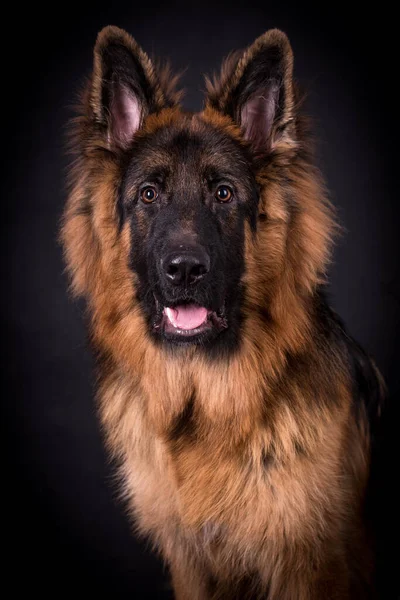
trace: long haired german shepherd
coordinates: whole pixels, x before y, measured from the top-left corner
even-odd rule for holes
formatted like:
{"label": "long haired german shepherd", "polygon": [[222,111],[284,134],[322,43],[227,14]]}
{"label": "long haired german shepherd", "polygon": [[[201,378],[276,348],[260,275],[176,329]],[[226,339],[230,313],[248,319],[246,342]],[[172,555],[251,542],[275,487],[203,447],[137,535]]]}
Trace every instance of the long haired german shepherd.
{"label": "long haired german shepherd", "polygon": [[91,324],[91,336],[99,367],[99,410],[109,450],[119,464],[123,490],[139,532],[148,535],[169,566],[177,600],[233,599],[320,600],[373,597],[373,555],[363,515],[370,464],[371,435],[368,415],[380,402],[384,387],[375,366],[348,334],[327,304],[324,293],[325,274],[336,226],[320,175],[315,168],[307,129],[292,78],[293,54],[285,33],[270,29],[243,52],[232,54],[224,63],[219,77],[208,80],[204,111],[194,114],[181,110],[176,76],[153,61],[125,31],[109,26],[99,34],[94,52],[94,67],[74,129],[73,144],[76,157],[61,233],[74,293],[86,296]]}

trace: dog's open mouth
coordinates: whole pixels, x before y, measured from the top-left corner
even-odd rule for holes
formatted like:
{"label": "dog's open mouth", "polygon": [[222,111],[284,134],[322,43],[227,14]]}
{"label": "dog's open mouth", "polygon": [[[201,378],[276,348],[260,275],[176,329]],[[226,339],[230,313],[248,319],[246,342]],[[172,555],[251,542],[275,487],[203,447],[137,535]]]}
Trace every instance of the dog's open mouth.
{"label": "dog's open mouth", "polygon": [[227,322],[224,313],[224,308],[220,311],[215,311],[199,305],[192,302],[179,304],[172,306],[166,306],[162,308],[158,305],[160,316],[155,328],[165,335],[168,339],[180,339],[183,341],[193,341],[207,337],[207,334],[216,333],[227,328]]}
{"label": "dog's open mouth", "polygon": [[193,333],[193,331],[202,330],[209,325],[208,317],[210,312],[205,307],[194,304],[189,304],[187,305],[180,305],[173,307],[165,307],[163,313],[165,316],[165,328],[166,330],[182,332],[183,335],[186,332]]}

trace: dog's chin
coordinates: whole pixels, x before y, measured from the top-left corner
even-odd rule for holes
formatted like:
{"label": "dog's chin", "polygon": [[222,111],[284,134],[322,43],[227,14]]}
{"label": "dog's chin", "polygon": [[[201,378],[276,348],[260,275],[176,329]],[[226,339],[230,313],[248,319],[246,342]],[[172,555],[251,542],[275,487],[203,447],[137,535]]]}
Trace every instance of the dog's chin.
{"label": "dog's chin", "polygon": [[219,335],[223,330],[227,329],[228,325],[224,307],[216,311],[196,303],[187,301],[181,302],[175,302],[171,305],[167,306],[156,300],[157,313],[153,321],[153,332],[166,341],[176,345],[189,344],[204,344],[210,341]]}

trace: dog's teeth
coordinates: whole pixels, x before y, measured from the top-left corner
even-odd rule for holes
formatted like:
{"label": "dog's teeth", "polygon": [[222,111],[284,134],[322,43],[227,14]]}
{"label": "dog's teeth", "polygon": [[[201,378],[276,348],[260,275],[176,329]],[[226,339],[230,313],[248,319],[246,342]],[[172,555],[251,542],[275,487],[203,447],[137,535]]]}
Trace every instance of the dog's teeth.
{"label": "dog's teeth", "polygon": [[174,309],[169,307],[165,307],[164,310],[165,313],[168,319],[175,328],[177,327],[176,323],[177,311]]}

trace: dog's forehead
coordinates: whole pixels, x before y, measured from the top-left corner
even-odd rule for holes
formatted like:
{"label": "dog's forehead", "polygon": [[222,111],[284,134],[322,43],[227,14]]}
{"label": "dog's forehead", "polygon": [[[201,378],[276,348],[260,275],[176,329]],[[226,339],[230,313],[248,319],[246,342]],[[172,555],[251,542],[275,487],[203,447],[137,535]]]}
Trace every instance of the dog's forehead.
{"label": "dog's forehead", "polygon": [[192,172],[204,176],[228,176],[242,178],[250,175],[251,168],[245,149],[236,139],[222,130],[197,118],[185,118],[180,122],[164,126],[141,138],[134,146],[128,172],[129,180],[138,180],[150,173],[159,173],[161,178],[176,175],[183,169],[187,172]]}

